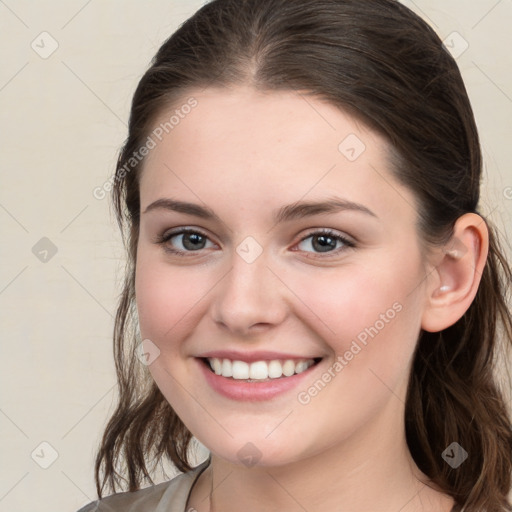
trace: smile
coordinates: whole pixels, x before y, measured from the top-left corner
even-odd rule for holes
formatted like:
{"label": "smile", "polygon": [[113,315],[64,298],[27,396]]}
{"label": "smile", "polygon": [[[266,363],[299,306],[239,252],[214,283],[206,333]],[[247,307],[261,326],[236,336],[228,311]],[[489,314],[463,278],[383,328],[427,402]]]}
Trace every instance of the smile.
{"label": "smile", "polygon": [[267,361],[262,360],[249,363],[245,361],[215,358],[206,358],[211,370],[217,375],[227,378],[231,378],[236,380],[255,381],[262,381],[290,377],[296,374],[301,374],[321,359],[279,360],[278,359]]}

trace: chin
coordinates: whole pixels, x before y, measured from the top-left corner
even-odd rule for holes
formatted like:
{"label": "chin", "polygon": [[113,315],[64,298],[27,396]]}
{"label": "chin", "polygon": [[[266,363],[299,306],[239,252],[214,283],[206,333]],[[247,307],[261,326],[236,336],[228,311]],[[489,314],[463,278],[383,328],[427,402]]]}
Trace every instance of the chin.
{"label": "chin", "polygon": [[296,442],[288,436],[280,437],[273,439],[265,439],[264,436],[258,435],[253,436],[251,441],[251,434],[237,437],[219,446],[218,439],[212,439],[213,443],[207,438],[202,439],[198,437],[202,444],[208,448],[214,455],[226,461],[231,464],[247,468],[256,467],[273,467],[284,466],[288,464],[293,463],[307,456],[305,453],[297,451],[298,441]]}

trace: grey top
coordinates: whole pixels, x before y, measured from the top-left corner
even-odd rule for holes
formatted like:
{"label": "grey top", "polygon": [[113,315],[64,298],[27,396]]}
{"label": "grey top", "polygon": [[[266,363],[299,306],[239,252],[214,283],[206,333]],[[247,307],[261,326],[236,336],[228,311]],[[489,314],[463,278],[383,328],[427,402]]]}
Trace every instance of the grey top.
{"label": "grey top", "polygon": [[132,492],[124,492],[111,495],[99,500],[89,503],[76,512],[186,512],[186,507],[190,492],[193,485],[199,476],[209,465],[211,459],[208,459],[189,472],[181,474],[169,481],[136,491]]}
{"label": "grey top", "polygon": [[[189,472],[181,474],[169,481],[133,492],[128,492],[118,493],[90,503],[76,512],[187,512],[186,508],[191,489],[200,475],[208,466],[210,462],[210,457],[207,460]],[[459,512],[460,508],[455,504],[451,512]]]}

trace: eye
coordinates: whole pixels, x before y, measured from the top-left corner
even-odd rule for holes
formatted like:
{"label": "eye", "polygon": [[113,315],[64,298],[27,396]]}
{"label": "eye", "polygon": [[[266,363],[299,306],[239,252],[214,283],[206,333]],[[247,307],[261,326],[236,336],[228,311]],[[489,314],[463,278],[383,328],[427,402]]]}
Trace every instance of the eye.
{"label": "eye", "polygon": [[[165,233],[157,236],[155,243],[163,245],[164,251],[181,256],[185,256],[189,253],[199,251],[206,248],[207,242],[211,242],[212,246],[216,245],[212,243],[205,234],[197,230],[187,228],[183,228],[179,230]],[[176,242],[171,243],[175,238]],[[177,246],[177,248],[171,246]]]}
{"label": "eye", "polygon": [[301,250],[308,252],[307,248],[311,248],[318,253],[330,253],[326,256],[337,255],[348,248],[355,247],[355,244],[343,236],[329,229],[323,229],[310,233],[299,242],[298,247],[302,246]]}
{"label": "eye", "polygon": [[[180,256],[187,256],[207,248],[209,242],[211,247],[216,245],[208,239],[207,235],[198,230],[189,228],[181,228],[181,229],[157,235],[155,243],[163,245],[164,250],[169,253]],[[320,254],[325,254],[326,257],[337,255],[348,248],[355,247],[355,244],[343,236],[332,230],[328,229],[322,229],[310,233],[301,239],[297,245],[301,251],[316,253],[314,257]]]}

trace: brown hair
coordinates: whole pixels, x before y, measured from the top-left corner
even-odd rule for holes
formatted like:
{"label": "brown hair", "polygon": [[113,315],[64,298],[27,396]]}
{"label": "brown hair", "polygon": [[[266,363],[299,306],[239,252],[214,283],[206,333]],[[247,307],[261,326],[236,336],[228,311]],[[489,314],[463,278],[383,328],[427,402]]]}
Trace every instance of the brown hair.
{"label": "brown hair", "polygon": [[[412,190],[418,200],[419,230],[426,244],[445,244],[450,240],[455,220],[466,212],[477,212],[482,165],[480,145],[472,109],[457,65],[433,30],[410,10],[393,0],[212,0],[191,17],[162,45],[137,87],[132,104],[128,137],[119,155],[112,198],[128,255],[124,287],[115,319],[114,354],[119,386],[119,401],[103,435],[96,461],[96,485],[99,498],[107,485],[115,492],[120,480],[128,481],[128,491],[138,490],[143,479],[153,483],[150,475],[159,461],[170,460],[182,473],[191,469],[187,453],[192,436],[135,357],[136,327],[134,280],[139,228],[139,179],[143,164],[130,160],[146,142],[157,118],[192,91],[206,86],[250,85],[260,90],[304,90],[346,110],[386,137],[393,153],[395,178]],[[476,297],[462,319],[437,334],[421,331],[412,366],[405,413],[407,444],[419,468],[445,493],[452,496],[464,512],[512,511],[507,495],[511,487],[512,457],[511,419],[495,372],[497,360],[512,347],[512,316],[506,304],[512,273],[499,245],[496,229],[487,222],[490,234],[489,254]],[[470,454],[467,460],[455,470],[442,459],[442,452],[455,440]],[[149,470],[145,464],[151,460],[154,465]]]}

